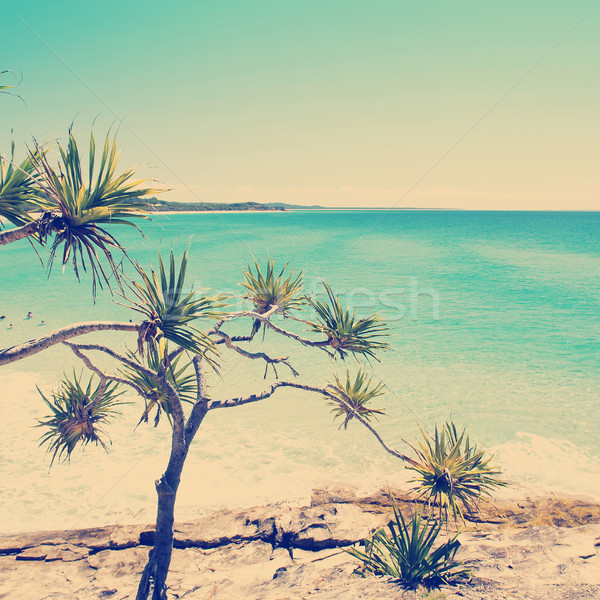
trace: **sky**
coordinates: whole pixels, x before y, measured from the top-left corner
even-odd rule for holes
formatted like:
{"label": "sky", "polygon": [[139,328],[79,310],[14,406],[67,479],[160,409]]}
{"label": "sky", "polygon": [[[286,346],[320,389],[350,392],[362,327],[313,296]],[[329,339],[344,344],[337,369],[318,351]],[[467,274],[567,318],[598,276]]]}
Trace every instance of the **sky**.
{"label": "sky", "polygon": [[314,0],[207,0],[139,3],[128,0],[31,2],[4,4],[0,24],[0,69],[11,69],[20,80],[19,98],[2,96],[0,106],[0,151],[7,152],[12,131],[21,153],[33,136],[40,141],[64,138],[73,119],[77,137],[85,143],[93,123],[96,137],[101,137],[112,123],[117,124],[122,166],[143,165],[142,173],[172,190],[162,198],[184,202],[277,202],[334,207],[426,207],[484,209],[600,209],[600,68],[599,4],[595,1],[490,1]]}

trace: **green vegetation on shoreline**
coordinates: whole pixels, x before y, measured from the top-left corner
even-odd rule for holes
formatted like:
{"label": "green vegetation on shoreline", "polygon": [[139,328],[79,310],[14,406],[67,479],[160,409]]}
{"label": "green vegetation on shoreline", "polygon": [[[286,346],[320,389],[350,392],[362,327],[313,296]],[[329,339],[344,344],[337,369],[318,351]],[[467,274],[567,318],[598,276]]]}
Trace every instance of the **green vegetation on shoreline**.
{"label": "green vegetation on shoreline", "polygon": [[150,210],[161,212],[171,211],[176,212],[200,212],[223,211],[282,211],[286,208],[266,205],[255,202],[232,203],[190,202],[178,202],[161,200],[154,198],[147,198],[146,203]]}

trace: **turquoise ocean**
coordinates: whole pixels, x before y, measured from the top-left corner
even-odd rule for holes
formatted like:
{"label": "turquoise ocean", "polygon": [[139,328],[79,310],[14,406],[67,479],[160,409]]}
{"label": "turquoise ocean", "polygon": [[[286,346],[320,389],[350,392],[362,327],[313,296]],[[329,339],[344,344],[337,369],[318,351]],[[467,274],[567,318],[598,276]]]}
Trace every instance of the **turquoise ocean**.
{"label": "turquoise ocean", "polygon": [[[469,428],[473,441],[492,450],[512,487],[503,494],[557,492],[600,499],[600,212],[518,212],[325,210],[258,213],[216,213],[159,215],[143,225],[144,239],[132,228],[112,230],[141,265],[156,264],[157,252],[181,251],[190,244],[189,283],[215,291],[241,293],[242,270],[254,256],[263,262],[269,256],[303,274],[307,291],[322,293],[321,281],[330,283],[344,302],[362,314],[379,311],[389,322],[392,348],[369,366],[375,378],[385,383],[387,392],[376,406],[387,410],[378,427],[389,444],[405,450],[402,439],[414,444],[421,433],[449,419]],[[108,454],[93,445],[73,455],[70,463],[53,465],[37,442],[42,431],[34,424],[46,414],[35,385],[46,393],[55,388],[58,376],[82,368],[64,349],[57,348],[0,369],[0,506],[0,532],[153,521],[155,508],[154,481],[167,463],[169,424],[136,426],[142,403],[129,394],[121,416],[108,429],[112,442]],[[258,404],[210,413],[195,441],[184,472],[176,516],[185,520],[222,506],[240,507],[278,500],[305,502],[314,487],[342,485],[365,493],[390,485],[404,486],[410,476],[395,459],[384,454],[371,435],[355,423],[340,431],[324,399],[296,391],[284,391]],[[2,248],[0,346],[7,347],[77,321],[136,318],[105,291],[92,303],[89,278],[78,284],[71,270],[55,269],[49,279],[32,247],[25,240]],[[360,367],[354,359],[333,362],[326,355],[267,333],[264,344],[275,355],[289,355],[303,382],[322,384],[324,379]],[[264,390],[263,365],[233,357],[222,359],[221,376],[211,376],[210,394],[218,400]],[[103,333],[97,340],[134,347],[134,338]]]}

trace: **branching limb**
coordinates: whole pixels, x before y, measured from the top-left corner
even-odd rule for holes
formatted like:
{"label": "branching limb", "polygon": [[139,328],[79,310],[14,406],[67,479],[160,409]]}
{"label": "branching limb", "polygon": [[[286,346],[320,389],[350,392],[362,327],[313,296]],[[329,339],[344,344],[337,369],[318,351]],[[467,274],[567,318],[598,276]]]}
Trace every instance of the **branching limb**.
{"label": "branching limb", "polygon": [[126,331],[137,332],[140,324],[116,322],[100,321],[98,322],[89,322],[72,325],[62,328],[42,337],[8,348],[0,350],[0,366],[6,364],[14,362],[33,355],[46,349],[52,346],[75,337],[96,331]]}
{"label": "branching limb", "polygon": [[[240,342],[249,342],[253,340],[256,334],[250,334],[252,335],[235,336],[227,337],[233,342],[239,343]],[[225,344],[225,339],[221,338],[213,341],[215,345]],[[212,333],[212,335],[222,335],[222,331],[217,333]]]}
{"label": "branching limb", "polygon": [[286,330],[278,326],[271,322],[270,317],[273,312],[273,308],[269,312],[262,314],[252,311],[241,311],[228,315],[225,320],[232,320],[237,318],[246,317],[261,321],[267,327],[275,332],[288,338],[293,339],[306,346],[314,347],[322,349],[332,356],[334,356],[326,348],[329,344],[329,340],[324,340],[318,341],[310,340],[301,336]]}
{"label": "branching limb", "polygon": [[133,368],[140,372],[145,374],[158,383],[160,383],[160,377],[152,370],[145,367],[138,362],[132,360],[121,354],[116,352],[110,348],[99,344],[93,344],[75,343],[71,342],[68,345],[77,349],[91,351],[89,350],[102,352],[110,356],[116,360]]}
{"label": "branching limb", "polygon": [[[229,339],[233,342],[249,342],[253,340],[256,334],[257,333],[252,333],[248,335],[238,336],[229,336]],[[213,328],[206,332],[206,335],[209,336],[221,335],[222,332],[220,330],[225,321],[221,320],[215,324]],[[214,345],[224,344],[225,340],[222,338],[213,341]]]}
{"label": "branching limb", "polygon": [[[63,342],[64,345],[69,347],[79,359],[80,358],[87,368],[98,376],[101,380],[113,381],[113,382],[128,386],[137,392],[141,397],[145,398],[147,396],[142,389],[136,384],[126,379],[111,375],[105,373],[92,363],[88,356],[87,356],[80,351],[80,346],[69,342]],[[99,392],[96,399],[98,399],[102,396]]]}
{"label": "branching limb", "polygon": [[291,314],[287,314],[286,313],[285,318],[311,326],[315,325],[314,324],[313,322],[303,319],[302,319]]}
{"label": "branching limb", "polygon": [[252,353],[245,350],[236,345],[228,335],[219,330],[218,334],[226,345],[226,347],[249,359],[260,359],[264,360],[266,364],[264,378],[266,378],[268,366],[271,365],[274,371],[276,378],[278,378],[277,371],[275,365],[278,364],[285,364],[291,371],[294,376],[300,375],[288,361],[288,357],[279,357],[273,358],[268,356],[266,353],[262,352]]}
{"label": "branching limb", "polygon": [[0,232],[0,246],[5,245],[36,234],[38,230],[38,221],[33,221],[24,225]]}
{"label": "branching limb", "polygon": [[63,342],[65,345],[70,346],[75,355],[83,361],[86,367],[97,375],[100,379],[100,384],[98,388],[98,391],[93,401],[89,402],[84,408],[85,410],[89,410],[93,409],[94,405],[101,400],[105,395],[108,378],[105,374],[90,361],[88,357],[67,342]]}
{"label": "branching limb", "polygon": [[249,396],[230,399],[231,400],[219,401],[213,401],[208,405],[208,411],[220,408],[229,408],[238,406],[263,400],[269,397],[280,387],[290,386],[292,384],[282,381],[277,381],[264,391],[258,394],[254,394]]}
{"label": "branching limb", "polygon": [[[228,336],[232,342],[251,342],[256,334],[255,331],[249,335],[236,335]],[[217,322],[213,328],[206,332],[206,336],[222,335],[221,328],[225,322],[222,320]],[[212,341],[216,347],[217,345],[225,343],[225,339],[221,337],[217,340]]]}
{"label": "branching limb", "polygon": [[331,393],[327,388],[336,389],[336,393],[340,395],[340,390],[330,385],[323,388],[294,382],[278,381],[259,394],[255,394],[245,397],[235,398],[224,401],[214,401],[210,403],[209,410],[220,408],[228,408],[238,406],[263,400],[271,396],[279,387],[289,387],[317,393],[340,403],[364,426],[372,433],[384,450],[393,456],[411,464],[416,464],[415,461],[408,456],[397,451],[389,447],[374,427],[351,405],[349,397],[343,392],[341,392],[346,397],[345,399]]}
{"label": "branching limb", "polygon": [[[379,433],[351,404],[351,400],[347,394],[342,390],[332,385],[328,385],[323,390],[322,394],[341,404],[364,426],[371,432],[385,451],[394,456],[404,461],[414,465],[417,464],[413,459],[389,447],[384,441]],[[335,395],[327,391],[327,388],[333,389],[337,390]],[[402,441],[412,448],[413,447],[404,440]],[[340,399],[340,393],[344,397]]]}
{"label": "branching limb", "polygon": [[[158,374],[152,370],[147,368],[107,347],[97,344],[86,344],[68,343],[73,351],[78,350],[97,351],[102,352],[123,363],[145,374],[159,384],[166,392],[168,396],[171,408],[173,419],[173,446],[183,450],[184,447],[184,417],[183,410],[179,396],[173,385],[169,382],[166,376],[166,366],[162,365],[161,369]],[[126,383],[125,379],[120,379],[120,383]],[[117,378],[110,378],[116,382]],[[145,397],[143,391],[140,396]],[[132,387],[130,382],[126,382]]]}

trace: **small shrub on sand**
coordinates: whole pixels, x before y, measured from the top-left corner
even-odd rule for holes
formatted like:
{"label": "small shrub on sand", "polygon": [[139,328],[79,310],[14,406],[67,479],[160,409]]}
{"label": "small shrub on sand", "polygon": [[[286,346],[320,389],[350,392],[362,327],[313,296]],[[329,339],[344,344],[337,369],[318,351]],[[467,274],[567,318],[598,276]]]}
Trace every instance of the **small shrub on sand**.
{"label": "small shrub on sand", "polygon": [[424,520],[419,513],[415,513],[412,519],[407,523],[399,510],[394,506],[394,519],[388,525],[388,531],[381,529],[365,542],[365,553],[353,547],[346,552],[363,562],[357,571],[362,574],[387,575],[411,584],[423,583],[430,585],[455,582],[468,578],[469,570],[459,561],[455,560],[455,555],[460,545],[456,535],[434,549],[434,545],[444,524],[430,517]]}

